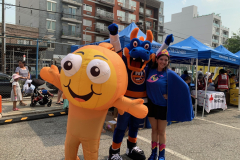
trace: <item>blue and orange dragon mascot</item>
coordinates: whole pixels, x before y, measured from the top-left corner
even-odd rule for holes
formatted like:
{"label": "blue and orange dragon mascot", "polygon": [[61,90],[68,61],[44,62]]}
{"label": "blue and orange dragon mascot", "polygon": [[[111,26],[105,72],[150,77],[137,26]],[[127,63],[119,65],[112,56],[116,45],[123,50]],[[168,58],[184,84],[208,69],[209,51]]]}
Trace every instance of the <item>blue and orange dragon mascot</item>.
{"label": "blue and orange dragon mascot", "polygon": [[[146,38],[144,41],[144,37],[137,38],[139,28],[135,28],[131,33],[130,38],[131,42],[122,49],[120,43],[118,32],[118,27],[116,24],[112,24],[108,27],[110,34],[110,42],[113,46],[115,50],[118,54],[123,60],[126,66],[128,75],[128,86],[125,96],[134,99],[143,98],[145,104],[147,103],[146,84],[146,79],[148,71],[151,66],[152,62],[155,62],[155,54],[152,50],[152,45],[153,37],[152,33],[149,29],[146,34]],[[120,149],[122,141],[124,136],[125,131],[129,126],[129,132],[127,142],[127,148],[126,155],[130,158],[134,160],[145,160],[146,158],[144,153],[137,145],[137,139],[138,129],[144,125],[144,119],[139,119],[129,114],[118,109],[117,125],[114,132],[112,144],[109,149],[109,155],[108,160],[122,160],[120,153]],[[159,50],[167,49],[169,45],[172,41],[172,35],[169,35],[166,39],[165,43]]]}

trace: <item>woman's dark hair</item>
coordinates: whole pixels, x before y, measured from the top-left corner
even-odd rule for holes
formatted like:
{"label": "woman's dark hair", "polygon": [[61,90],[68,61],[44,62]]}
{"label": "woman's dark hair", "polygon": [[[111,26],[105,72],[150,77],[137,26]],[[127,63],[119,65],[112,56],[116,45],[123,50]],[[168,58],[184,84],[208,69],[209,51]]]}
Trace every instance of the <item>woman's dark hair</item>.
{"label": "woman's dark hair", "polygon": [[25,61],[19,60],[17,61],[23,63],[24,67],[25,65]]}
{"label": "woman's dark hair", "polygon": [[165,71],[169,68],[170,61],[170,57],[168,55],[164,54],[161,55],[157,57],[156,56],[156,61],[153,63],[152,68],[154,69],[158,68],[158,64],[157,61],[160,57],[165,56],[168,58],[168,62],[167,66],[162,70]]}
{"label": "woman's dark hair", "polygon": [[184,74],[188,75],[188,71],[186,70],[185,69]]}
{"label": "woman's dark hair", "polygon": [[184,80],[185,82],[192,79],[191,78],[190,76],[186,76]]}

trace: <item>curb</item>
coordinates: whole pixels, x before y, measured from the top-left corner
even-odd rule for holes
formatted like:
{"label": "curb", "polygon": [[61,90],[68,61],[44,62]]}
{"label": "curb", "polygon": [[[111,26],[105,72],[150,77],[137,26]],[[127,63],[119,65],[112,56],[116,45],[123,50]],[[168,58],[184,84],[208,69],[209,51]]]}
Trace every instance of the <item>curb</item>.
{"label": "curb", "polygon": [[41,114],[28,116],[24,116],[8,119],[0,120],[0,125],[4,125],[14,123],[20,122],[33,120],[47,118],[60,116],[64,115],[68,115],[68,110],[64,110],[56,112],[52,112]]}
{"label": "curb", "polygon": [[49,112],[66,111],[61,108],[54,108],[56,109],[46,110],[35,110],[24,113],[19,113],[21,112],[17,113],[16,113],[12,115],[11,114],[9,115],[1,115],[3,116],[1,117],[6,119],[8,117],[19,116],[20,115],[21,116],[26,115],[26,116],[30,114],[41,114]]}

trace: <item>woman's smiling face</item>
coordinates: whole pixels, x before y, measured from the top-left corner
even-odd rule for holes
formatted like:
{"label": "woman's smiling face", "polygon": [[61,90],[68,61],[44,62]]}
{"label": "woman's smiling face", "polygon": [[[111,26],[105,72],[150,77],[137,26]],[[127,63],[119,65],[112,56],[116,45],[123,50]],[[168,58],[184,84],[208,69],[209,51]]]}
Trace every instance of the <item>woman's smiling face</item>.
{"label": "woman's smiling face", "polygon": [[162,55],[164,56],[161,56],[157,59],[158,67],[163,69],[164,68],[168,65],[169,62],[168,57],[167,55]]}

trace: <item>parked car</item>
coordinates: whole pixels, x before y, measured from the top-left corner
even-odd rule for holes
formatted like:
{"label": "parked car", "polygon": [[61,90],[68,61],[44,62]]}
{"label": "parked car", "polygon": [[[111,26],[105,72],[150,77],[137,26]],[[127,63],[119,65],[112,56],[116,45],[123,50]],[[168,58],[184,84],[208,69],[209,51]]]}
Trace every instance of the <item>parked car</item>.
{"label": "parked car", "polygon": [[2,95],[2,97],[10,97],[11,91],[12,89],[10,81],[12,77],[11,76],[0,72],[0,95]]}

